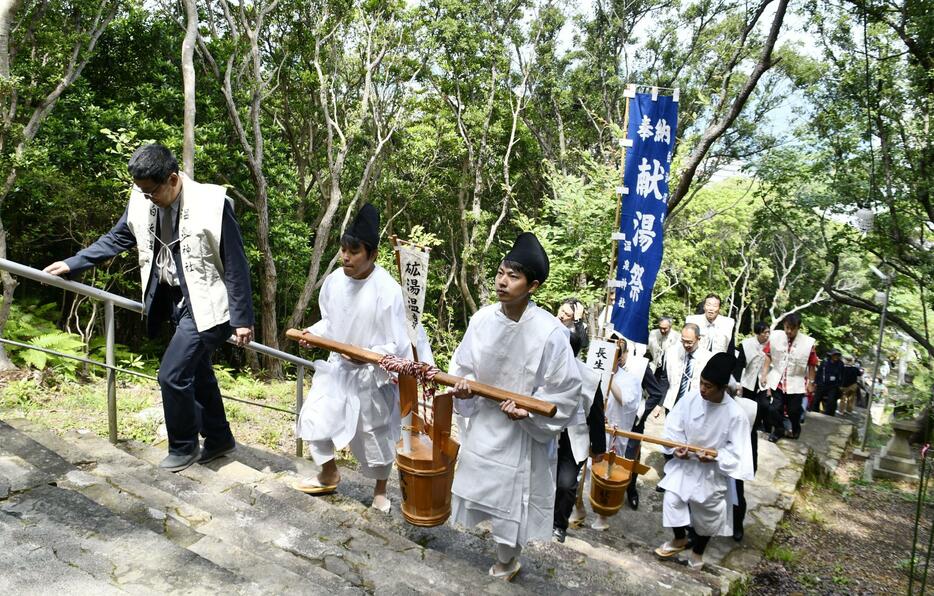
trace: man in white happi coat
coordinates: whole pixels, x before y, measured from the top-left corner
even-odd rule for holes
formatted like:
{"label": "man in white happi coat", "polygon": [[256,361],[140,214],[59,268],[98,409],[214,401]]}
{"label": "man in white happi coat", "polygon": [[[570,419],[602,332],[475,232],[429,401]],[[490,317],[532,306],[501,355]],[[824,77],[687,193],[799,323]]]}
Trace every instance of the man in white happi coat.
{"label": "man in white happi coat", "polygon": [[672,346],[678,343],[680,335],[672,329],[672,318],[663,316],[658,319],[656,328],[650,331],[647,346],[647,355],[650,359],[651,367],[653,371],[658,371],[660,367],[663,367],[665,351]]}
{"label": "man in white happi coat", "polygon": [[[666,353],[666,371],[669,382],[669,387],[662,405],[666,412],[671,410],[678,401],[690,391],[699,388],[701,372],[713,354],[703,346],[700,340],[700,331],[697,325],[693,323],[686,323],[682,330],[680,343],[670,347]],[[656,411],[654,415],[658,416],[660,412]]]}
{"label": "man in white happi coat", "polygon": [[[764,420],[768,418],[769,404],[765,391],[765,385],[761,383],[760,374],[765,357],[764,347],[768,344],[770,329],[766,322],[759,321],[754,326],[754,334],[741,342],[733,378],[738,379],[737,401],[740,405],[751,408],[754,413],[750,436],[754,471],[757,470],[758,437],[757,432]],[[744,493],[744,484],[742,480],[736,480],[737,503],[734,507],[733,514],[734,540],[741,541],[744,534],[744,521],[747,505]]]}
{"label": "man in white happi coat", "polygon": [[771,442],[777,442],[784,434],[784,418],[786,407],[792,428],[792,438],[796,439],[800,436],[802,403],[807,392],[813,391],[816,374],[816,368],[819,362],[815,349],[815,339],[800,332],[801,320],[799,313],[792,313],[783,318],[783,333],[776,333],[771,335],[764,349],[765,357],[760,374],[762,384],[766,386],[766,392],[771,401],[771,433],[767,439]]}
{"label": "man in white happi coat", "polygon": [[771,332],[769,327],[765,322],[759,321],[754,326],[754,334],[741,342],[737,353],[737,364],[733,375],[739,383],[737,395],[755,401],[759,409],[756,420],[756,427],[760,426],[767,411],[769,404],[766,398],[766,385],[762,383],[761,376],[762,367],[766,357],[765,348],[768,344]]}
{"label": "man in white happi coat", "polygon": [[717,294],[710,293],[706,297],[704,303],[704,314],[689,315],[685,322],[696,324],[699,329],[701,346],[713,353],[723,352],[733,355],[735,350],[734,341],[734,329],[735,321],[731,318],[720,314],[721,300]]}
{"label": "man in white happi coat", "polygon": [[[729,536],[733,533],[730,480],[751,480],[754,474],[750,438],[750,422],[745,412],[726,392],[736,359],[730,354],[720,353],[712,356],[704,368],[699,389],[693,390],[678,402],[666,418],[664,438],[683,444],[716,449],[716,458],[690,451],[685,447],[663,449],[674,456],[665,466],[665,476],[659,484],[666,490],[663,505],[663,526],[673,530],[674,539],[663,544],[654,552],[662,557],[671,557],[691,546],[686,561],[693,570],[703,567],[703,554],[711,537],[719,535]],[[693,545],[689,544],[688,529],[693,528]]]}
{"label": "man in white happi coat", "polygon": [[470,418],[462,443],[452,488],[452,522],[469,527],[490,520],[498,558],[489,575],[510,580],[519,572],[521,548],[527,541],[552,537],[555,498],[556,439],[577,409],[581,398],[581,377],[568,340],[568,332],[558,319],[529,300],[546,278],[549,270],[548,257],[533,234],[522,233],[497,270],[496,285],[498,303],[483,307],[471,319],[464,337],[451,359],[450,373],[556,404],[558,410],[553,418],[532,414],[510,400],[502,403],[471,395],[465,380],[455,387],[457,413]]}
{"label": "man in white happi coat", "polygon": [[[297,422],[297,435],[307,441],[313,460],[322,467],[317,477],[302,479],[295,487],[302,492],[315,495],[333,493],[341,478],[335,460],[335,450],[349,445],[360,466],[363,475],[376,481],[372,508],[388,513],[391,505],[386,493],[386,486],[395,456],[396,444],[401,434],[398,388],[393,377],[376,365],[355,361],[333,352],[327,361],[316,361],[312,385]],[[379,212],[370,204],[365,204],[341,239],[341,269],[333,272],[326,278],[318,297],[322,319],[306,330],[312,334],[365,348],[375,352],[412,359],[412,352],[407,330],[401,287],[390,274],[376,263],[379,240]]]}
{"label": "man in white happi coat", "polygon": [[[126,209],[114,227],[91,245],[68,259],[49,264],[44,271],[54,275],[78,273],[136,246],[137,250],[143,302],[149,336],[155,338],[163,321],[171,321],[175,330],[161,360],[158,374],[168,439],[168,454],[158,466],[175,473],[195,463],[206,463],[232,452],[237,446],[229,425],[211,360],[213,352],[233,335],[238,345],[246,345],[252,340],[254,318],[249,269],[240,230],[224,187],[196,182],[179,170],[177,159],[168,148],[158,144],[146,144],[135,150],[127,166],[134,183]],[[202,449],[198,435],[205,437]]]}

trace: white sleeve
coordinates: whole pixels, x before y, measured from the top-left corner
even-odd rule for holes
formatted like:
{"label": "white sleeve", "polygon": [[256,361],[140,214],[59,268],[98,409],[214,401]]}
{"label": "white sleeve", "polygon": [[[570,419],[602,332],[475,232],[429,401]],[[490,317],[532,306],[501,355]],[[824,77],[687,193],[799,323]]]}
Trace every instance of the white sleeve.
{"label": "white sleeve", "polygon": [[568,340],[561,329],[556,328],[548,337],[536,378],[536,386],[531,396],[558,406],[554,417],[532,414],[528,417],[519,421],[523,428],[527,432],[537,441],[547,443],[556,437],[567,425],[579,406],[581,399],[581,376]]}
{"label": "white sleeve", "polygon": [[329,311],[328,303],[331,292],[331,278],[329,275],[325,280],[319,293],[318,303],[321,315],[321,319],[310,327],[306,328],[306,331],[319,337],[330,338],[329,333],[330,326],[328,313]]}
{"label": "white sleeve", "polygon": [[740,413],[732,420],[726,445],[718,449],[718,455],[716,460],[719,470],[725,475],[737,480],[750,481],[754,479],[754,471],[752,458],[751,429],[747,416],[741,409],[737,408]]}
{"label": "white sleeve", "polygon": [[[456,349],[450,361],[449,368],[449,373],[456,376],[463,377],[469,380],[476,380],[476,371],[472,356],[473,326],[468,323],[468,328],[461,342]],[[465,417],[470,417],[476,409],[478,400],[476,396],[465,399],[454,398],[454,408],[456,413]]]}
{"label": "white sleeve", "polygon": [[[684,427],[683,413],[688,408],[687,404],[690,400],[685,396],[675,404],[666,416],[663,437],[668,440],[684,444],[688,443],[688,441]],[[673,454],[674,448],[668,447],[662,447],[662,451],[666,454]]]}

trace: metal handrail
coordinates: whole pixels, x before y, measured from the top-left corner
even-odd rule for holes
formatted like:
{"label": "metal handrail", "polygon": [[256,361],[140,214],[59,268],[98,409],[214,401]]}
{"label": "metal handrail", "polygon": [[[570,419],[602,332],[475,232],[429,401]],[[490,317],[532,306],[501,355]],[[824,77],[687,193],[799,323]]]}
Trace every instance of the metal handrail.
{"label": "metal handrail", "polygon": [[106,302],[108,301],[122,308],[142,314],[145,306],[139,302],[84,284],[46,273],[40,270],[6,259],[0,259],[0,269],[6,270],[11,274],[31,279],[38,282],[56,287]]}
{"label": "metal handrail", "polygon": [[15,346],[24,349],[33,350],[60,357],[70,359],[87,364],[101,367],[121,373],[132,375],[152,381],[158,381],[157,377],[145,373],[111,365],[98,361],[73,354],[71,354],[47,348],[3,338],[0,338],[0,343]]}
{"label": "metal handrail", "polygon": [[[73,360],[87,364],[112,370],[116,372],[135,376],[152,381],[158,382],[158,377],[138,371],[115,366],[111,366],[102,362],[80,356],[16,341],[0,338],[0,343],[11,345],[25,349],[42,352],[59,357]],[[294,411],[253,401],[222,394],[220,395],[225,399],[257,407],[286,413],[295,415]]]}
{"label": "metal handrail", "polygon": [[[115,342],[113,306],[117,306],[143,315],[145,306],[141,303],[79,282],[71,281],[7,259],[0,259],[0,269],[5,270],[12,274],[104,302],[106,352],[106,364],[60,353],[56,355],[72,358],[105,367],[107,372],[109,438],[112,443],[117,443],[116,371],[143,376],[149,376],[116,367],[114,348]],[[302,408],[304,376],[305,369],[314,370],[314,364],[310,361],[256,342],[251,342],[242,347],[273,358],[288,362],[296,366],[296,407],[293,413],[297,418]],[[287,410],[230,397],[225,395],[224,398],[286,412]],[[302,456],[302,439],[296,439],[296,455]],[[49,351],[35,346],[27,346],[30,350]],[[234,338],[229,338],[227,342],[237,346]],[[10,340],[0,340],[4,343],[17,343]]]}
{"label": "metal handrail", "polygon": [[[79,282],[71,281],[7,259],[0,259],[0,269],[6,270],[12,274],[27,278],[44,284],[53,286],[105,302],[109,302],[124,309],[143,314],[145,306],[141,303]],[[293,355],[264,345],[256,342],[251,342],[243,347],[262,354],[314,370],[314,366],[312,362]],[[229,339],[228,343],[237,345],[234,339]]]}

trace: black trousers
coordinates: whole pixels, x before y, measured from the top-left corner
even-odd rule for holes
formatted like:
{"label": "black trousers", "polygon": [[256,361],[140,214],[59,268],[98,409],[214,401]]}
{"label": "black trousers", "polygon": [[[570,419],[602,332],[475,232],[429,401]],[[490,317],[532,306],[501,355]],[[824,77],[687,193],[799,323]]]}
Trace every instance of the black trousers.
{"label": "black trousers", "polygon": [[566,429],[560,435],[558,450],[557,474],[554,513],[554,527],[567,530],[570,515],[576,502],[580,471],[584,462],[579,463],[575,460]]}
{"label": "black trousers", "polygon": [[[743,528],[744,520],[747,509],[747,503],[744,494],[744,482],[740,480],[735,480],[738,500],[738,504],[733,506],[733,524],[734,534]],[[757,471],[758,439],[757,429],[753,426],[751,433],[751,441],[754,472]],[[756,419],[757,421],[767,410],[757,398],[753,400],[757,402]],[[738,399],[753,399],[742,397]]]}
{"label": "black trousers", "polygon": [[765,430],[767,433],[770,429],[770,399],[765,390],[751,393],[744,389],[742,398],[747,399],[753,399],[757,404],[756,416],[753,425],[753,431],[760,430]]}
{"label": "black trousers", "polygon": [[817,389],[816,403],[814,408],[829,416],[835,416],[840,394],[840,387],[836,386],[819,386]]}
{"label": "black trousers", "polygon": [[687,538],[692,546],[692,551],[696,554],[703,555],[711,537],[698,535],[691,526],[685,526],[683,527],[674,527],[673,531],[675,538],[679,540]]}
{"label": "black trousers", "polygon": [[802,394],[787,394],[783,391],[777,389],[772,391],[772,395],[770,409],[772,429],[772,433],[782,436],[784,427],[783,422],[786,404],[789,418],[791,422],[793,435],[796,437],[800,435],[801,427],[801,413],[802,401],[806,395]]}
{"label": "black trousers", "polygon": [[170,454],[177,455],[190,454],[197,448],[200,434],[204,437],[206,449],[224,445],[233,438],[226,416],[218,384],[212,368],[211,357],[215,349],[230,337],[232,327],[226,322],[199,334],[186,302],[180,307],[176,301],[173,307],[172,320],[176,327],[175,332],[167,347],[160,364],[158,379],[162,395]]}
{"label": "black trousers", "polygon": [[[624,457],[628,459],[641,460],[641,440],[628,439]],[[631,431],[639,434],[644,434],[645,424],[648,417],[651,413],[647,407],[641,418],[637,419]],[[632,495],[638,492],[636,481],[639,475],[634,469],[631,474],[630,481],[627,487],[627,495]]]}

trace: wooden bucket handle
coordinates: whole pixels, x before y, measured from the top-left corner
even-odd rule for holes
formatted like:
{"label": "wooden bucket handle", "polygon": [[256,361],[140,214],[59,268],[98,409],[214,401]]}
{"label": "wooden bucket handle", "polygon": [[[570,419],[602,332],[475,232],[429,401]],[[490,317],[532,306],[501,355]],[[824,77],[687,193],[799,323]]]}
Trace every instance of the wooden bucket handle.
{"label": "wooden bucket handle", "polygon": [[708,456],[715,459],[719,453],[715,449],[697,446],[681,443],[649,435],[620,430],[609,425],[606,425],[606,432],[631,439],[649,442],[671,448],[685,448],[689,451]]}
{"label": "wooden bucket handle", "polygon": [[[548,402],[471,380],[467,380],[469,391],[474,394],[499,402],[511,400],[519,407],[533,413],[552,418],[556,413],[556,406]],[[340,353],[359,361],[377,365],[384,355],[356,346],[320,337],[307,332],[294,329],[290,329],[285,332],[287,337],[296,341],[303,340],[317,347]],[[434,381],[445,386],[453,387],[464,378],[442,372],[438,372],[434,377]],[[428,364],[420,363],[426,368]]]}

